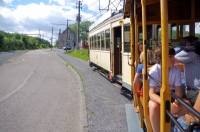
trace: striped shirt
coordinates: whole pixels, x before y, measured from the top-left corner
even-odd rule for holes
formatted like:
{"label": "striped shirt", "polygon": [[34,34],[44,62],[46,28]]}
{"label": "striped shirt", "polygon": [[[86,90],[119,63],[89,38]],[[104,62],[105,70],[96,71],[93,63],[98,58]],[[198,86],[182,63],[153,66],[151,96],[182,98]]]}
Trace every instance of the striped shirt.
{"label": "striped shirt", "polygon": [[194,52],[193,51],[187,52],[183,50],[182,51],[177,54],[176,54],[175,58],[180,61],[180,62],[184,64],[184,70],[186,85],[187,87],[195,89],[200,89],[200,56]]}

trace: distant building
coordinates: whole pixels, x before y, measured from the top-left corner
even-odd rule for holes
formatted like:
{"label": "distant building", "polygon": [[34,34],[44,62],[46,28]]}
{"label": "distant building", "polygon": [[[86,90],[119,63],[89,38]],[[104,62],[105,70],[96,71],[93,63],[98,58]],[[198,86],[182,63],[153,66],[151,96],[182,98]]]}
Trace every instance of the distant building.
{"label": "distant building", "polygon": [[58,37],[58,48],[61,49],[64,47],[69,46],[69,44],[72,48],[73,50],[77,42],[77,37],[75,36],[77,36],[69,27],[68,29],[68,35],[67,33],[67,29],[65,30],[61,33],[61,29],[59,32]]}

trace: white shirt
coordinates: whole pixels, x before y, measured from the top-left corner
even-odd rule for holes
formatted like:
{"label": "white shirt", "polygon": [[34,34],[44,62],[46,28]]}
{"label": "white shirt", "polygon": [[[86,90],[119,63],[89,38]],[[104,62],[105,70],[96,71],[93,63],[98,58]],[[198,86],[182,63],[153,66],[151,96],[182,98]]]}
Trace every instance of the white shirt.
{"label": "white shirt", "polygon": [[[174,66],[170,68],[169,75],[169,82],[170,90],[174,90],[174,86],[180,86],[182,85],[181,72],[179,67],[175,66]],[[162,81],[161,70],[161,66],[158,64],[154,64],[156,65],[153,65],[149,72],[149,76],[150,75],[155,79],[160,82]],[[160,90],[161,86],[154,81],[153,79],[149,78],[149,87],[156,87],[156,92],[160,92]]]}

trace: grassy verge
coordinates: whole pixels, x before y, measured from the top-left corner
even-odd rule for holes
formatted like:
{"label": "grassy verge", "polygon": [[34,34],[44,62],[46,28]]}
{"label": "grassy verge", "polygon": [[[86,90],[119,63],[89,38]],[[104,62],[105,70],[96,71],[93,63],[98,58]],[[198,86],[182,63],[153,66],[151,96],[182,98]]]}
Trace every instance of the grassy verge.
{"label": "grassy verge", "polygon": [[88,59],[88,49],[82,49],[80,50],[74,50],[66,52],[65,53],[78,58],[82,59],[87,61]]}

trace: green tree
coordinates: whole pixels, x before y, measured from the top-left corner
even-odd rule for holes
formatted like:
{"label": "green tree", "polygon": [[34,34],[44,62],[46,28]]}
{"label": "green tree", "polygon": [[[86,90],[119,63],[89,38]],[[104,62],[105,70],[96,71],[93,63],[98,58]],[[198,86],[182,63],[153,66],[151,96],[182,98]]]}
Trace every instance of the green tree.
{"label": "green tree", "polygon": [[[87,36],[89,31],[89,27],[95,22],[86,21],[84,21],[80,23],[80,39],[87,40]],[[73,23],[75,24],[70,24],[69,27],[76,35],[77,33],[77,23]]]}
{"label": "green tree", "polygon": [[3,46],[4,33],[1,31],[0,32],[0,48],[4,47]]}
{"label": "green tree", "polygon": [[56,43],[55,47],[58,48],[58,40],[56,40],[56,42],[54,43]]}

